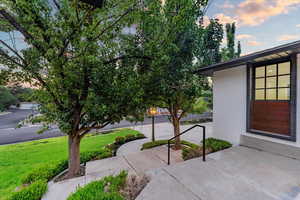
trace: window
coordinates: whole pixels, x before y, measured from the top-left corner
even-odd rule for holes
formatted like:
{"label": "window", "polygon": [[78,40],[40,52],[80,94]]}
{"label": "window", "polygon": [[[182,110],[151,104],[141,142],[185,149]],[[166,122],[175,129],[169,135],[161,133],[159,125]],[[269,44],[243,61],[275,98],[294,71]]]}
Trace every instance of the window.
{"label": "window", "polygon": [[290,95],[291,75],[290,77],[291,69],[291,65],[290,61],[286,62],[285,62],[268,65],[260,66],[254,68],[254,94],[255,100],[290,100]]}

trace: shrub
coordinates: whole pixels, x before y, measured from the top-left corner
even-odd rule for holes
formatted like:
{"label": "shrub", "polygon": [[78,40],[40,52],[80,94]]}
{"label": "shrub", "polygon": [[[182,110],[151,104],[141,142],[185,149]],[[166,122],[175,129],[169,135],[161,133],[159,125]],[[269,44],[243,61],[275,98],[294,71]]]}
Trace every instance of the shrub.
{"label": "shrub", "polygon": [[182,150],[182,156],[183,160],[188,160],[194,158],[199,157],[203,155],[203,151],[201,147],[199,148],[193,148],[187,147],[183,147]]}
{"label": "shrub", "polygon": [[[168,144],[168,140],[156,140],[158,141],[144,143],[142,146],[141,150],[153,148],[159,146]],[[187,146],[189,146],[191,148],[199,148],[200,146],[196,144],[183,140],[181,140],[181,144]],[[172,143],[170,144],[174,144],[174,140],[170,142]]]}
{"label": "shrub", "polygon": [[147,137],[143,134],[141,133],[139,133],[134,137],[137,139],[143,139]]}
{"label": "shrub", "polygon": [[166,140],[156,140],[158,141],[144,143],[142,146],[142,149],[140,150],[148,149],[159,146],[164,145],[165,145],[169,142]]}
{"label": "shrub", "polygon": [[3,111],[7,109],[12,105],[16,105],[18,102],[17,98],[13,96],[10,92],[6,87],[0,86],[0,111]]}
{"label": "shrub", "polygon": [[212,138],[208,138],[205,140],[206,146],[206,148],[210,148],[212,151],[213,152],[219,151],[224,149],[232,147],[232,144],[226,141],[218,139]]}
{"label": "shrub", "polygon": [[131,134],[129,134],[125,136],[125,142],[128,142],[132,141],[136,139],[135,135]]}
{"label": "shrub", "polygon": [[22,183],[25,184],[30,184],[35,182],[39,180],[44,180],[48,181],[53,177],[55,176],[56,169],[56,165],[52,164],[44,164],[46,165],[41,165],[41,166],[34,169],[23,177],[21,180]]}
{"label": "shrub", "polygon": [[22,188],[21,190],[13,193],[9,199],[10,200],[40,200],[47,189],[47,181],[45,180],[39,180],[26,187]]}
{"label": "shrub", "polygon": [[92,182],[83,187],[80,188],[75,192],[69,196],[67,200],[124,200],[124,199],[119,192],[120,190],[124,185],[126,180],[127,174],[127,172],[123,171],[118,175],[116,176],[109,176],[102,179],[101,180]]}
{"label": "shrub", "polygon": [[[30,184],[39,180],[46,180],[48,181],[52,179],[52,178],[68,168],[68,160],[63,160],[56,163],[48,163],[40,166],[34,169],[23,177],[20,181],[24,184]],[[107,158],[112,156],[112,154],[111,150],[107,149],[100,149],[102,150],[87,152],[81,153],[80,156],[81,163],[87,162],[94,159],[102,159]]]}
{"label": "shrub", "polygon": [[115,139],[115,144],[120,145],[124,144],[125,142],[125,137],[121,136],[117,136]]}

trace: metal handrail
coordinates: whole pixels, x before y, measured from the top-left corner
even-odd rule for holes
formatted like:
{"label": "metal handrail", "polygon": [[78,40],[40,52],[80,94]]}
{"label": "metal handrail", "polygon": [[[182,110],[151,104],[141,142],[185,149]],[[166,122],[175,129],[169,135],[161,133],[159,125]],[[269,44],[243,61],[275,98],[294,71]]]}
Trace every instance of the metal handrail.
{"label": "metal handrail", "polygon": [[168,140],[168,165],[170,165],[170,142],[174,139],[180,136],[193,129],[197,127],[198,127],[202,128],[203,132],[202,131],[203,135],[203,142],[202,140],[203,146],[202,145],[203,153],[203,159],[204,163],[206,161],[205,154],[205,143],[206,127],[201,125],[196,124],[198,125],[195,125],[191,127],[179,134],[175,136]]}

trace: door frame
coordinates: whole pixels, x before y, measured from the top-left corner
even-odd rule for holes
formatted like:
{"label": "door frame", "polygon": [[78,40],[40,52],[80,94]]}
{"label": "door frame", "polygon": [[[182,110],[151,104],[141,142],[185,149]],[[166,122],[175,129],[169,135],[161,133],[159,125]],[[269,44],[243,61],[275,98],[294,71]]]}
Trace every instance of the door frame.
{"label": "door frame", "polygon": [[[297,97],[297,54],[293,54],[291,55],[283,58],[266,61],[260,62],[251,63],[247,63],[247,84],[246,82],[247,88],[247,100],[246,121],[246,130],[247,132],[259,135],[286,140],[295,142],[296,140],[296,129]],[[283,135],[264,131],[262,131],[251,129],[250,125],[251,115],[251,100],[253,96],[252,88],[253,82],[252,75],[253,71],[252,68],[261,65],[273,64],[272,63],[284,62],[285,61],[291,61],[291,75],[290,98],[290,135],[288,136]]]}

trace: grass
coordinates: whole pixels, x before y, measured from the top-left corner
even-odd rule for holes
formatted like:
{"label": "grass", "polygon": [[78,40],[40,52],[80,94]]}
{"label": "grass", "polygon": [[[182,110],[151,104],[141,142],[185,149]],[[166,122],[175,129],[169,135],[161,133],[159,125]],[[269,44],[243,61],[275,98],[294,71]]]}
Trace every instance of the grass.
{"label": "grass", "polygon": [[[41,165],[46,164],[44,163],[58,162],[64,159],[67,159],[67,137],[58,137],[56,138],[45,139],[34,141],[21,143],[10,145],[6,145],[0,146],[0,200],[4,200],[14,191],[16,187],[20,186],[21,184],[22,177]],[[108,144],[112,143],[117,136],[124,136],[128,134],[137,134],[140,132],[129,129],[121,129],[109,134],[101,135],[89,135],[84,138],[81,143],[81,152],[96,151]]]}

